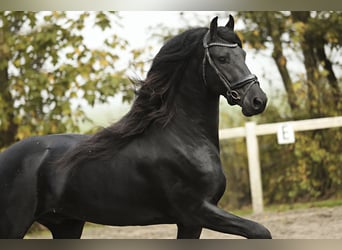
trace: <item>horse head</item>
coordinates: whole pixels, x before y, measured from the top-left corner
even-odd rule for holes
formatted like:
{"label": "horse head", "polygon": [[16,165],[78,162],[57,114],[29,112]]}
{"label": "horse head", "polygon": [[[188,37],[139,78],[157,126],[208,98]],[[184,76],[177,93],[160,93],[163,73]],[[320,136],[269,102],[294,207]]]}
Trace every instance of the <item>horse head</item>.
{"label": "horse head", "polygon": [[242,48],[242,44],[240,39],[234,31],[234,19],[230,14],[229,20],[225,26],[218,27],[216,16],[211,22],[210,27],[203,39],[203,45],[205,52],[202,65],[203,67],[203,79],[208,88],[216,93],[224,96],[230,105],[239,105],[242,109],[242,113],[246,116],[250,116],[258,114],[264,111],[267,101],[266,95],[260,87],[257,77],[250,72],[245,62],[246,53]]}

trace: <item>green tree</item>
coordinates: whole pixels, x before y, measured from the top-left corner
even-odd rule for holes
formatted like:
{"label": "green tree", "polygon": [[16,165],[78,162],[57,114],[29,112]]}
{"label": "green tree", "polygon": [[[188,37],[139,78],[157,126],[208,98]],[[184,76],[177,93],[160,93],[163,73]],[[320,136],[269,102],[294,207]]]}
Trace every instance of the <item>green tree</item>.
{"label": "green tree", "polygon": [[[120,91],[125,90],[124,98],[130,99],[133,93],[127,90],[130,86],[130,81],[123,77],[124,71],[120,71],[115,68],[118,57],[114,52],[114,48],[126,49],[127,42],[115,35],[115,29],[119,21],[118,13],[112,12],[12,12],[6,11],[0,13],[0,149],[8,146],[15,141],[31,135],[66,132],[77,132],[79,128],[79,122],[87,119],[83,110],[76,104],[83,100],[89,105],[93,105],[97,102],[105,102],[109,96],[113,96]],[[87,21],[103,31],[111,29],[114,34],[104,41],[105,45],[99,49],[91,49],[85,45],[83,34]]]}

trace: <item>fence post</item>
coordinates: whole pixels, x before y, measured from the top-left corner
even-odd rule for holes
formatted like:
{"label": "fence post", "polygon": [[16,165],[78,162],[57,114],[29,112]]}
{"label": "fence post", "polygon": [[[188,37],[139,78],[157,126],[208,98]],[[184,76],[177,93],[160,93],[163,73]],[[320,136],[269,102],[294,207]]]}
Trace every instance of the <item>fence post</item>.
{"label": "fence post", "polygon": [[246,139],[248,159],[249,174],[250,182],[251,195],[252,201],[253,211],[255,214],[263,212],[263,199],[262,186],[260,169],[259,152],[257,137],[255,130],[256,124],[255,122],[248,122],[245,124],[246,134]]}

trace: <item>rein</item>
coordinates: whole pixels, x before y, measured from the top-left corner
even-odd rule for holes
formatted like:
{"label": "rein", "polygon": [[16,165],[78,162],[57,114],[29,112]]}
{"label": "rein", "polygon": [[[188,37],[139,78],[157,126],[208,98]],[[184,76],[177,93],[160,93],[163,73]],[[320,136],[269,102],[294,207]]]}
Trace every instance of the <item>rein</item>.
{"label": "rein", "polygon": [[[205,52],[205,54],[202,62],[202,66],[203,80],[206,86],[208,86],[206,79],[206,62],[209,62],[210,66],[214,69],[216,73],[226,88],[227,90],[226,95],[231,98],[235,101],[243,100],[246,94],[253,84],[259,84],[257,78],[253,73],[240,80],[236,82],[231,83],[227,78],[216,66],[214,62],[211,57],[209,49],[211,47],[218,46],[223,47],[234,48],[238,47],[238,44],[234,43],[233,44],[216,42],[208,43],[210,31],[208,31],[203,39],[203,45]],[[235,90],[247,85],[249,85],[242,96]]]}

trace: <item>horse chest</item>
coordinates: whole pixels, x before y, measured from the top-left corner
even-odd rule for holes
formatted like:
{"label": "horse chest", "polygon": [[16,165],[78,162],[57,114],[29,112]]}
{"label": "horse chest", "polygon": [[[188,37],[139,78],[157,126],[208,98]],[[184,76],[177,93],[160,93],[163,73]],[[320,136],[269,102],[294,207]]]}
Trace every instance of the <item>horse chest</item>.
{"label": "horse chest", "polygon": [[198,162],[195,167],[195,172],[197,172],[199,178],[198,180],[201,186],[202,191],[211,197],[222,193],[225,186],[225,182],[226,182],[224,174],[222,168],[221,164],[220,159],[216,154],[216,152],[213,152],[201,147],[198,148],[193,151],[193,156],[196,160]]}
{"label": "horse chest", "polygon": [[222,195],[225,189],[226,181],[221,164],[218,150],[208,144],[203,144],[194,147],[192,146],[182,146],[177,149],[177,155],[173,156],[176,164],[174,166],[179,171],[177,173],[179,189],[183,190],[187,190],[194,195],[203,197],[205,199],[218,201]]}
{"label": "horse chest", "polygon": [[218,157],[217,153],[211,150],[206,146],[199,146],[201,147],[196,147],[192,149],[189,149],[192,151],[188,153],[189,162],[193,163],[192,164],[192,167],[193,171],[199,175],[199,177],[203,177],[205,179],[210,179],[214,180],[219,177],[222,172],[222,170],[219,157]]}

